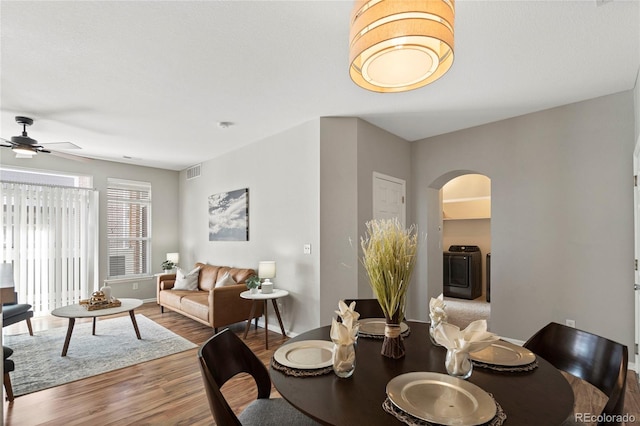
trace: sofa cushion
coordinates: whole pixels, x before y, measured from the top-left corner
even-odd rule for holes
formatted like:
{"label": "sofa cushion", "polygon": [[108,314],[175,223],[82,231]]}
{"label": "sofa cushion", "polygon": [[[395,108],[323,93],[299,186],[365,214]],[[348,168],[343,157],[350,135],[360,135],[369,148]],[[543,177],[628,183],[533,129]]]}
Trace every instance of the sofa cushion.
{"label": "sofa cushion", "polygon": [[198,289],[198,282],[200,267],[197,267],[186,274],[181,268],[177,268],[176,274],[176,278],[173,290],[188,290],[193,291]]}
{"label": "sofa cushion", "polygon": [[195,265],[201,267],[198,283],[198,288],[201,290],[210,290],[214,288],[216,283],[228,272],[236,283],[243,283],[250,276],[255,274],[254,269],[241,268],[232,268],[224,266],[215,266],[202,263],[198,263]]}
{"label": "sofa cushion", "polygon": [[184,295],[181,299],[180,307],[182,311],[200,319],[208,322],[209,311],[208,296],[208,292],[202,291],[198,291]]}
{"label": "sofa cushion", "polygon": [[227,272],[216,282],[215,286],[216,288],[226,286],[233,285],[237,284],[235,280],[230,276],[229,272]]}

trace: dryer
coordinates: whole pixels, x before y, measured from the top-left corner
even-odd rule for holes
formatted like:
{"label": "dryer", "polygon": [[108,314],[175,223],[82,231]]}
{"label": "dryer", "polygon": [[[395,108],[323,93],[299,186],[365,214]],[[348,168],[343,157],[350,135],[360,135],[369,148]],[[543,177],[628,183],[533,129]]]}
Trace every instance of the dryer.
{"label": "dryer", "polygon": [[472,245],[467,246],[459,245],[452,245],[443,255],[443,292],[444,296],[468,299],[474,299],[481,296],[482,292],[482,280],[481,271],[482,255],[479,247]]}

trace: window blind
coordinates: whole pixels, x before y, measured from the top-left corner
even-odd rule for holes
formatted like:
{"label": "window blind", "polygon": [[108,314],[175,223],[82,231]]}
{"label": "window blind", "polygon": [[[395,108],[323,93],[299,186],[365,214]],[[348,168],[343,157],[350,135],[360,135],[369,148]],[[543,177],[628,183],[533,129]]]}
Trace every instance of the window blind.
{"label": "window blind", "polygon": [[130,181],[113,178],[109,178],[107,184],[107,224],[108,254],[108,278],[123,278],[150,274],[150,266],[151,230],[150,226],[151,212],[151,184],[147,182]]}

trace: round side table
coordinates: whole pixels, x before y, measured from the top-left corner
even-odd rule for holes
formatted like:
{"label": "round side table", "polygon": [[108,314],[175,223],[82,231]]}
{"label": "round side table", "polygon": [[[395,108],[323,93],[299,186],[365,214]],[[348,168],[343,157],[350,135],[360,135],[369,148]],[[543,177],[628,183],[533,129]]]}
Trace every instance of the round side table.
{"label": "round side table", "polygon": [[240,296],[245,299],[248,299],[253,301],[251,312],[249,316],[245,330],[244,337],[246,340],[252,319],[259,303],[264,303],[264,310],[263,308],[265,323],[265,349],[268,349],[268,314],[267,310],[268,304],[268,300],[271,300],[274,310],[276,314],[283,337],[286,336],[279,309],[275,300],[289,295],[288,290],[277,289],[273,289],[272,293],[263,293],[259,291],[256,293],[252,293],[248,290],[241,293]]}

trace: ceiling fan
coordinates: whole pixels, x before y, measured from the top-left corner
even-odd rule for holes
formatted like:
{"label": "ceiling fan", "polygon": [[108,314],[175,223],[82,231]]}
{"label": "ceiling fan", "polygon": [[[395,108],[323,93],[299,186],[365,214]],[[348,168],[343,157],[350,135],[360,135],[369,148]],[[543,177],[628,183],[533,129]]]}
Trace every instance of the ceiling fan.
{"label": "ceiling fan", "polygon": [[60,152],[50,148],[69,149],[80,149],[80,147],[70,142],[56,142],[45,144],[38,144],[37,140],[29,137],[26,130],[27,126],[31,126],[34,121],[32,118],[21,116],[16,116],[15,121],[24,128],[20,136],[14,136],[9,139],[0,138],[3,143],[0,146],[5,147],[9,147],[16,154],[16,158],[30,158],[39,153],[49,153],[61,157],[81,161],[89,161],[89,158],[77,155]]}

